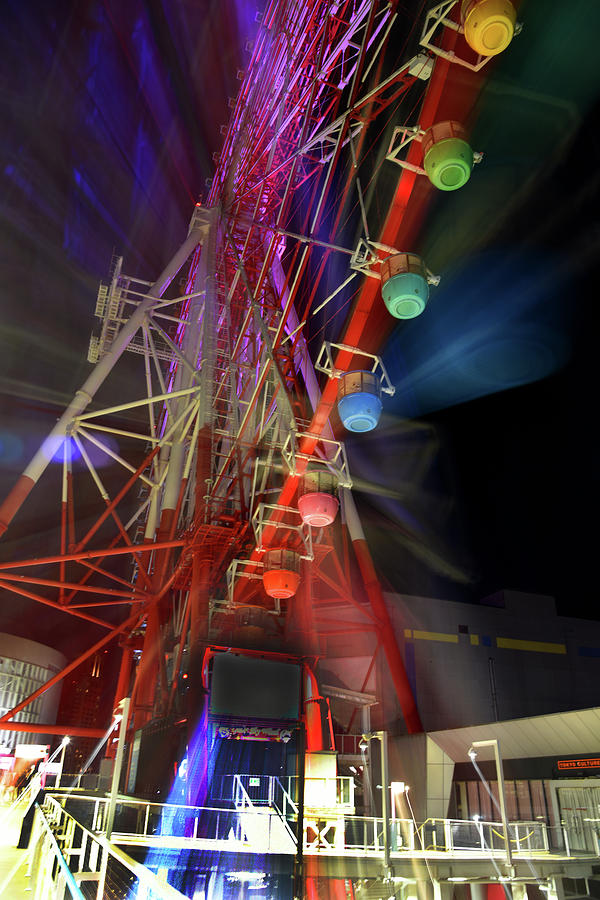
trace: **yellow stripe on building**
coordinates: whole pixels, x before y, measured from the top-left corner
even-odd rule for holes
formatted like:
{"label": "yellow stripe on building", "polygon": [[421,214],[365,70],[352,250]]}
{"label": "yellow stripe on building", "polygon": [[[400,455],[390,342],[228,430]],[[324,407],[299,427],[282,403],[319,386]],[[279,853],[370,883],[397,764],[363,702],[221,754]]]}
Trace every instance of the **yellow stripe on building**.
{"label": "yellow stripe on building", "polygon": [[470,643],[475,646],[479,645],[479,635],[474,634],[470,634]]}
{"label": "yellow stripe on building", "polygon": [[534,641],[497,637],[496,642],[498,648],[558,654],[566,654],[566,647],[564,644],[548,642]]}
{"label": "yellow stripe on building", "polygon": [[458,635],[456,634],[441,633],[435,632],[421,631],[413,630],[413,637],[415,639],[422,640],[437,641],[453,643],[458,643]]}

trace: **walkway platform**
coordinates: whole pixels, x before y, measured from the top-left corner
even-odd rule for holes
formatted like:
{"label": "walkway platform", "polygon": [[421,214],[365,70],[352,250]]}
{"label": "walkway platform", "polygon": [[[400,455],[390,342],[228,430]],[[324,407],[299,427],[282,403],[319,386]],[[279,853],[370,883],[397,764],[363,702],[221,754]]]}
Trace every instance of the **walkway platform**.
{"label": "walkway platform", "polygon": [[13,810],[6,804],[1,804],[0,809],[0,897],[4,900],[31,900],[30,880],[27,875],[28,861],[28,851],[16,848],[18,842],[21,825],[22,810]]}

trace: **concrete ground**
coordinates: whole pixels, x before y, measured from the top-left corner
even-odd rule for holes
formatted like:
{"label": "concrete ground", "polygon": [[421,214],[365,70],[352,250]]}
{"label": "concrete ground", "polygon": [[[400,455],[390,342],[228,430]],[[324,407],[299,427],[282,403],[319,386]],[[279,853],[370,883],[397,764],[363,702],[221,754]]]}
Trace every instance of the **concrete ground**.
{"label": "concrete ground", "polygon": [[17,849],[22,817],[24,810],[20,808],[13,809],[7,804],[0,804],[0,899],[5,900],[22,900],[26,898],[31,899],[30,880],[27,876],[28,860],[28,851]]}

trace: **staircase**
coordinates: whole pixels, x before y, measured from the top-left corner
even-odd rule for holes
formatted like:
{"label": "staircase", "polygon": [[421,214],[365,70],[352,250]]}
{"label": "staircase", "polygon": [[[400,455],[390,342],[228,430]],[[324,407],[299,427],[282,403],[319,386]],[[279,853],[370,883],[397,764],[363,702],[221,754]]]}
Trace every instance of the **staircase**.
{"label": "staircase", "polygon": [[239,823],[246,840],[251,844],[253,852],[262,853],[295,854],[297,849],[297,839],[287,819],[297,819],[298,813],[297,805],[276,776],[262,776],[234,775],[230,783],[230,797],[221,799],[229,799],[237,812]]}

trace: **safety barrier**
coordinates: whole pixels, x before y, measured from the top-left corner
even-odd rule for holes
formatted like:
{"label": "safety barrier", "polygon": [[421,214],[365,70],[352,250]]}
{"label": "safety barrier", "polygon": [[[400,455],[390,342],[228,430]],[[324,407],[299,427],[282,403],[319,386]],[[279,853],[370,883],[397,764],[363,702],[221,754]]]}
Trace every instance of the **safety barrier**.
{"label": "safety barrier", "polygon": [[120,900],[124,897],[142,897],[146,900],[186,900],[183,894],[162,881],[147,867],[131,858],[119,848],[110,844],[102,834],[95,834],[79,822],[53,798],[47,797],[43,807],[36,806],[29,849],[29,868],[32,900],[50,900],[68,898],[75,900]]}
{"label": "safety barrier", "polygon": [[[190,844],[250,852],[296,853],[298,808],[279,779],[251,785],[246,781],[250,776],[241,776],[224,791],[229,797],[228,806],[196,807],[173,804],[163,804],[123,797],[118,798],[112,838],[114,842],[150,844],[160,838],[187,839]],[[430,818],[418,825],[407,819],[389,821],[389,846],[392,854],[421,856],[425,854],[501,855],[507,851],[502,823],[467,820]],[[304,829],[304,854],[329,851],[380,855],[384,847],[384,824],[382,818],[347,815],[340,811],[339,815],[326,817],[315,827]],[[559,855],[574,858],[600,857],[598,830],[590,827],[585,834],[572,834],[565,828],[550,828],[543,822],[509,822],[509,846],[513,856],[526,858],[542,855]],[[47,808],[57,810],[71,817],[90,833],[101,834],[105,827],[108,798],[89,795],[62,795],[47,796]],[[254,788],[254,796],[250,796],[249,788]]]}

